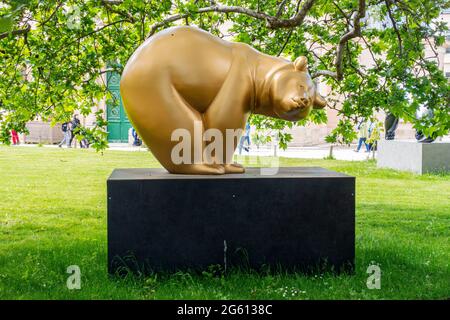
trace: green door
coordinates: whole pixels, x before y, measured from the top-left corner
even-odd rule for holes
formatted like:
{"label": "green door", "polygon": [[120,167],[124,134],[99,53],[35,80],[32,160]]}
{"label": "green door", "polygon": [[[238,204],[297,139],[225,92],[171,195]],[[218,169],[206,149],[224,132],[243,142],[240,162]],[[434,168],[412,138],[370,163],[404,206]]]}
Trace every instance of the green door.
{"label": "green door", "polygon": [[128,132],[131,127],[130,123],[125,112],[120,94],[120,75],[117,73],[107,72],[107,82],[108,88],[114,97],[114,99],[108,101],[107,104],[108,138],[108,142],[128,142]]}

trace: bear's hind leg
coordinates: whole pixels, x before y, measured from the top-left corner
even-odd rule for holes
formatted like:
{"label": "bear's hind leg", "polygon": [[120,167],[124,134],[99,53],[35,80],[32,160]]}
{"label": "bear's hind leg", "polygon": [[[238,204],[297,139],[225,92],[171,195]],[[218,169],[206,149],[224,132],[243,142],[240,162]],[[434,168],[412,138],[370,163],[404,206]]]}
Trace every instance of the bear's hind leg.
{"label": "bear's hind leg", "polygon": [[[130,114],[132,122],[136,125],[139,133],[153,154],[158,160],[170,173],[179,174],[189,174],[220,175],[226,173],[223,164],[205,163],[202,158],[205,145],[203,138],[204,129],[203,120],[201,114],[189,105],[172,86],[160,82],[158,85],[161,86],[157,92],[147,91],[148,99],[141,99],[146,101],[147,105],[142,109],[152,110],[152,112],[140,113],[137,117],[132,111]],[[190,156],[183,157],[185,153],[189,153]],[[200,153],[195,156],[195,152]]]}

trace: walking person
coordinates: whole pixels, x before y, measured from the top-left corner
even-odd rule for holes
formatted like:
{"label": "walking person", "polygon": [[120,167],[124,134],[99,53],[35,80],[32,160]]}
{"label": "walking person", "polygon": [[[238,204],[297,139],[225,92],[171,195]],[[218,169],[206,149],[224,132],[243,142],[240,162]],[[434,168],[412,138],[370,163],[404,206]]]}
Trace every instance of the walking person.
{"label": "walking person", "polygon": [[[250,130],[251,128],[249,123],[247,122],[244,135],[241,137],[239,145],[239,155],[240,153],[241,155],[243,147],[246,152],[249,152],[249,148],[251,143],[250,140]],[[244,146],[244,143],[247,142],[247,146]]]}
{"label": "walking person", "polygon": [[69,148],[71,147],[70,144],[71,139],[70,122],[66,122],[62,124],[61,129],[64,135],[62,140],[58,145],[58,147],[62,147],[62,145],[67,144],[65,145]]}
{"label": "walking person", "polygon": [[372,136],[374,132],[374,128],[376,124],[375,122],[376,121],[371,119],[368,124],[368,134],[366,142],[366,146],[368,147],[368,151],[372,151],[373,145],[373,141]]}
{"label": "walking person", "polygon": [[88,132],[86,129],[80,126],[79,125],[77,132],[82,138],[81,139],[79,142],[80,144],[80,148],[89,148],[90,144],[88,137],[89,137]]}
{"label": "walking person", "polygon": [[356,150],[355,151],[355,152],[359,152],[363,144],[363,142],[366,148],[366,152],[368,152],[370,151],[369,146],[366,142],[366,141],[368,137],[368,125],[366,121],[364,119],[360,124],[358,128],[358,145]]}
{"label": "walking person", "polygon": [[141,146],[142,144],[142,142],[137,132],[133,127],[132,129],[133,145],[134,146]]}
{"label": "walking person", "polygon": [[18,145],[19,143],[19,137],[17,132],[13,129],[12,128],[11,133],[12,141],[13,145]]}
{"label": "walking person", "polygon": [[369,147],[369,151],[373,151],[373,152],[377,151],[377,144],[380,139],[383,129],[383,125],[380,120],[374,119],[370,125],[369,134],[368,138],[366,142],[368,143]]}
{"label": "walking person", "polygon": [[[70,140],[69,145],[71,146],[76,133],[78,133],[79,128],[81,123],[77,116],[78,115],[74,115],[72,120],[70,122]],[[80,148],[81,146],[81,141],[80,143]],[[75,146],[76,148],[76,145]]]}

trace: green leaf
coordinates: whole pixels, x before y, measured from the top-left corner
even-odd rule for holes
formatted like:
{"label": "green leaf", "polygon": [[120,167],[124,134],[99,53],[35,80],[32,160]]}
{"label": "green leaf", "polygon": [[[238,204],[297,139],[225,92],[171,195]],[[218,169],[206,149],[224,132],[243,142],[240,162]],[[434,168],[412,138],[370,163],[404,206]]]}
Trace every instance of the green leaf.
{"label": "green leaf", "polygon": [[8,16],[2,16],[4,17],[0,17],[0,33],[8,32],[12,31],[13,25],[13,21],[12,17]]}

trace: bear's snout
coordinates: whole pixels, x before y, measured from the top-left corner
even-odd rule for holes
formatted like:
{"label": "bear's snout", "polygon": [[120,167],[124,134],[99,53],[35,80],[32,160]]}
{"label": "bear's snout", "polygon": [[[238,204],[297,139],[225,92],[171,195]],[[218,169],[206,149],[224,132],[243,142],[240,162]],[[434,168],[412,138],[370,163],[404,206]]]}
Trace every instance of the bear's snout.
{"label": "bear's snout", "polygon": [[297,108],[303,109],[309,107],[311,103],[311,99],[310,99],[306,97],[301,97],[297,96],[291,99],[296,103]]}
{"label": "bear's snout", "polygon": [[308,98],[291,98],[286,100],[283,106],[282,111],[278,113],[279,117],[282,119],[290,121],[297,121],[306,117],[309,113],[311,108],[312,100]]}

